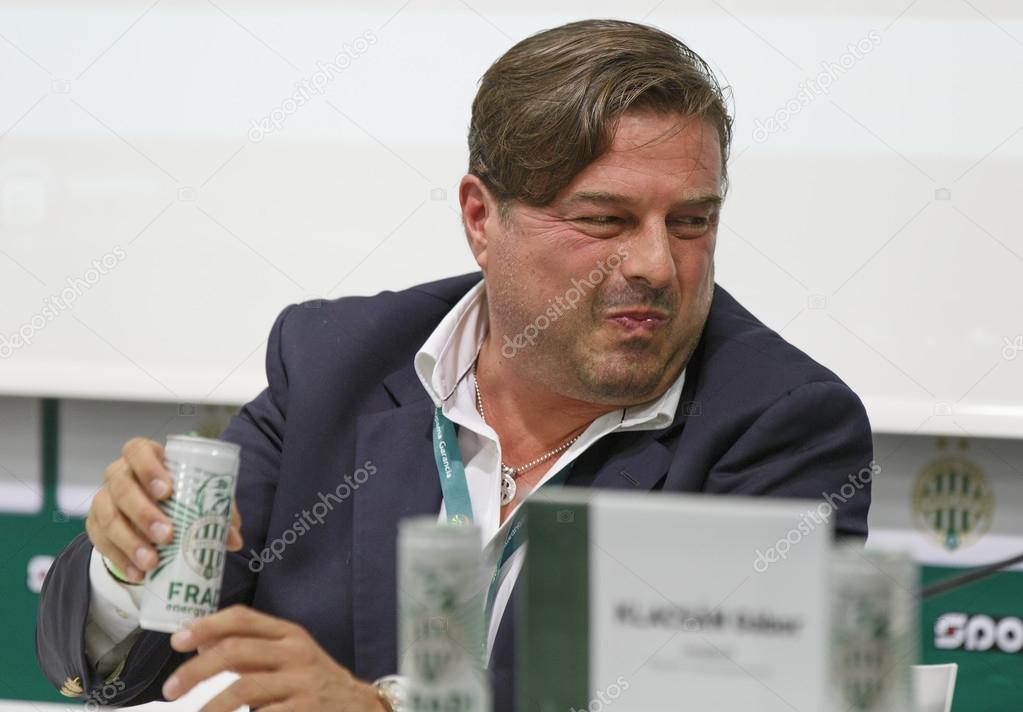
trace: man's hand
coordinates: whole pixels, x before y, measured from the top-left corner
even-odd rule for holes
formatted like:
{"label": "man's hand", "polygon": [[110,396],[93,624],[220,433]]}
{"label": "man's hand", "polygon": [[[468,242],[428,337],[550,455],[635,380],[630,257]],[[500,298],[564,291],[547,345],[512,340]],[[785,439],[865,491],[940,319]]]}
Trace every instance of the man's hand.
{"label": "man's hand", "polygon": [[198,651],[198,655],[181,665],[164,683],[163,694],[169,700],[174,700],[187,692],[200,682],[223,671],[233,671],[241,676],[203,707],[201,712],[230,712],[245,704],[264,712],[344,710],[348,712],[383,712],[385,708],[373,686],[357,679],[346,669],[333,660],[300,625],[259,612],[244,605],[235,605],[196,621],[171,637],[171,647],[180,652]]}
{"label": "man's hand", "polygon": [[[141,582],[144,572],[156,566],[159,557],[153,544],[167,544],[173,540],[173,527],[169,518],[158,508],[158,502],[168,498],[172,494],[173,480],[163,465],[164,449],[158,442],[138,437],[131,439],[123,446],[122,457],[110,464],[104,473],[104,483],[93,499],[86,522],[86,529],[93,546],[104,555],[132,582]],[[237,508],[232,504],[232,521],[226,547],[230,551],[240,550],[243,544],[240,532],[241,521]]]}

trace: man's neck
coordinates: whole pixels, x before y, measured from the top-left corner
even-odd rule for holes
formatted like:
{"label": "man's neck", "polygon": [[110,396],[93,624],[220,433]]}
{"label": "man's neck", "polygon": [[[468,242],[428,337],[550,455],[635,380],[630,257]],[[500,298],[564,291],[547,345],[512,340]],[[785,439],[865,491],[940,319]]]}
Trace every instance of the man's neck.
{"label": "man's neck", "polygon": [[481,350],[477,367],[477,377],[482,396],[486,421],[498,434],[502,449],[502,460],[512,466],[523,464],[560,445],[579,434],[597,418],[618,408],[617,406],[589,403],[566,397],[539,383],[520,376],[507,362],[491,339],[487,337]]}

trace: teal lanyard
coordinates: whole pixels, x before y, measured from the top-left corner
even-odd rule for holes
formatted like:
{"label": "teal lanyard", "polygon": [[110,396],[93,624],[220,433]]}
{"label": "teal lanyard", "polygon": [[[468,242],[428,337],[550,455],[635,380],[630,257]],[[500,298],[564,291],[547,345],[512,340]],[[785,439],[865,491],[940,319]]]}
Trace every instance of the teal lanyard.
{"label": "teal lanyard", "polygon": [[[452,524],[472,524],[473,513],[463,461],[454,426],[439,406],[435,411],[433,430],[434,453],[448,522]],[[488,629],[501,570],[504,565],[526,540],[523,511],[521,507],[513,518],[496,566],[491,576],[485,606],[485,623]],[[559,485],[564,483],[572,467],[571,463],[551,478],[545,484]]]}
{"label": "teal lanyard", "polygon": [[473,522],[473,512],[462,458],[453,423],[443,413],[439,406],[435,411],[433,433],[434,454],[441,485],[442,493],[448,522],[454,524],[468,524]]}

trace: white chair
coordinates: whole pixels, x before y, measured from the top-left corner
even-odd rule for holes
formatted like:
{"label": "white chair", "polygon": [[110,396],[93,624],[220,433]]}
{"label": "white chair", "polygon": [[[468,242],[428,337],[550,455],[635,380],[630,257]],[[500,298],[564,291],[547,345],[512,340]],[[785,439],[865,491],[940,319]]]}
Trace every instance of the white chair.
{"label": "white chair", "polygon": [[915,707],[915,712],[951,712],[958,666],[954,663],[935,665],[915,665],[912,672]]}

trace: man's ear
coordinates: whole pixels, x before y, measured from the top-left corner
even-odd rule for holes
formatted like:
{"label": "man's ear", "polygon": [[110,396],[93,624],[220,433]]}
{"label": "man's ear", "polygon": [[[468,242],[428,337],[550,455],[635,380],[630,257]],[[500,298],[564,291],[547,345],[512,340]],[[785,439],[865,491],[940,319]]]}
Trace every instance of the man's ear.
{"label": "man's ear", "polygon": [[459,188],[459,198],[464,229],[469,246],[477,263],[486,277],[489,241],[499,227],[500,218],[497,200],[478,176],[467,174],[462,178]]}

